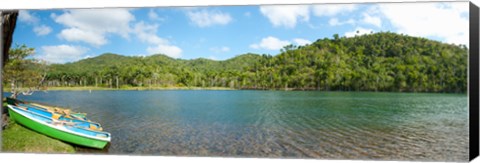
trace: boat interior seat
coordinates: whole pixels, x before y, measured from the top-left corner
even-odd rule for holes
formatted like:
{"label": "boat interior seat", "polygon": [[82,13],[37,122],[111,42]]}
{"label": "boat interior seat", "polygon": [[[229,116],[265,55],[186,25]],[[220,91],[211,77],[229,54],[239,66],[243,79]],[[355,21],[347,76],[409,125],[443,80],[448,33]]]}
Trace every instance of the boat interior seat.
{"label": "boat interior seat", "polygon": [[90,124],[89,128],[93,130],[97,130],[98,128],[98,127],[92,124]]}
{"label": "boat interior seat", "polygon": [[61,114],[53,113],[52,116],[52,118],[58,120],[61,116]]}

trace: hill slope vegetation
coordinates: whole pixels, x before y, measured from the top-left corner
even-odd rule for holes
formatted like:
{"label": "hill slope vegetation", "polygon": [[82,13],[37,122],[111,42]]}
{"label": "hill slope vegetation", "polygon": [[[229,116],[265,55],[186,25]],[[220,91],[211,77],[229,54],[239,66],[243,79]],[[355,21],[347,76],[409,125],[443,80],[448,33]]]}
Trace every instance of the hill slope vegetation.
{"label": "hill slope vegetation", "polygon": [[50,69],[45,86],[91,86],[117,88],[129,86],[147,87],[228,87],[239,89],[283,89],[306,90],[339,91],[377,91],[422,92],[466,92],[467,86],[467,69],[468,49],[464,46],[452,45],[421,38],[387,32],[377,33],[347,38],[336,35],[331,39],[327,38],[320,39],[306,46],[296,46],[290,45],[283,48],[280,54],[274,55],[245,54],[223,61],[216,61],[202,58],[190,60],[176,59],[160,54],[144,57],[134,57],[108,53],[71,63],[50,65]]}

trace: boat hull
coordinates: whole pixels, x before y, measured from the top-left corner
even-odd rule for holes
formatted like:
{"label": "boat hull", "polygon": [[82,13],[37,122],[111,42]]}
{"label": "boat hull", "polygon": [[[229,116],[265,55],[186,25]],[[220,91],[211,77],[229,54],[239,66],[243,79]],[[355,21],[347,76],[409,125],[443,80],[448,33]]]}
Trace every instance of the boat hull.
{"label": "boat hull", "polygon": [[17,112],[11,108],[9,108],[9,112],[10,118],[11,118],[18,123],[23,125],[33,130],[43,134],[59,140],[78,145],[86,147],[101,149],[103,149],[109,142],[107,141],[95,139],[90,138],[70,133],[57,129],[45,124],[42,124],[27,117]]}

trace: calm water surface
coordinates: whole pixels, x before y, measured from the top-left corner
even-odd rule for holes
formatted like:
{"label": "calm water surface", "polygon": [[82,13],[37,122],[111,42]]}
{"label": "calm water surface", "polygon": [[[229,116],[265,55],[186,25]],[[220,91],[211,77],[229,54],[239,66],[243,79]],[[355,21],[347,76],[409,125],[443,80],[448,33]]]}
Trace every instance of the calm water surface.
{"label": "calm water surface", "polygon": [[376,93],[340,92],[260,91],[197,91],[183,90],[179,91],[91,91],[60,91],[38,92],[31,96],[21,96],[20,99],[35,101],[71,108],[75,111],[86,112],[89,118],[102,124],[104,130],[112,133],[112,140],[108,152],[114,154],[167,155],[197,156],[262,157],[342,159],[421,160],[464,161],[468,160],[468,100],[467,95],[451,94]]}

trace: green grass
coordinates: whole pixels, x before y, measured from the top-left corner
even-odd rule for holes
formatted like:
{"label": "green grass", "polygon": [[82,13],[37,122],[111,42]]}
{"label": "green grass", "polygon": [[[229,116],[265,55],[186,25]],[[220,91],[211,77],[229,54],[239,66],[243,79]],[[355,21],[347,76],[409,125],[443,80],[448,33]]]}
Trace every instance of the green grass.
{"label": "green grass", "polygon": [[225,87],[124,87],[126,86],[118,88],[95,87],[85,87],[79,86],[81,87],[48,87],[47,91],[62,90],[74,91],[78,91],[93,90],[91,91],[98,90],[234,90],[236,89]]}
{"label": "green grass", "polygon": [[38,133],[22,126],[12,121],[11,120],[6,129],[2,133],[2,151],[9,152],[22,152],[45,153],[75,153],[75,149],[73,146],[58,140],[49,137]]}
{"label": "green grass", "polygon": [[43,153],[75,153],[75,148],[71,145],[63,142],[38,133],[27,128],[21,125],[10,119],[6,128],[2,132],[2,152],[20,152]]}

